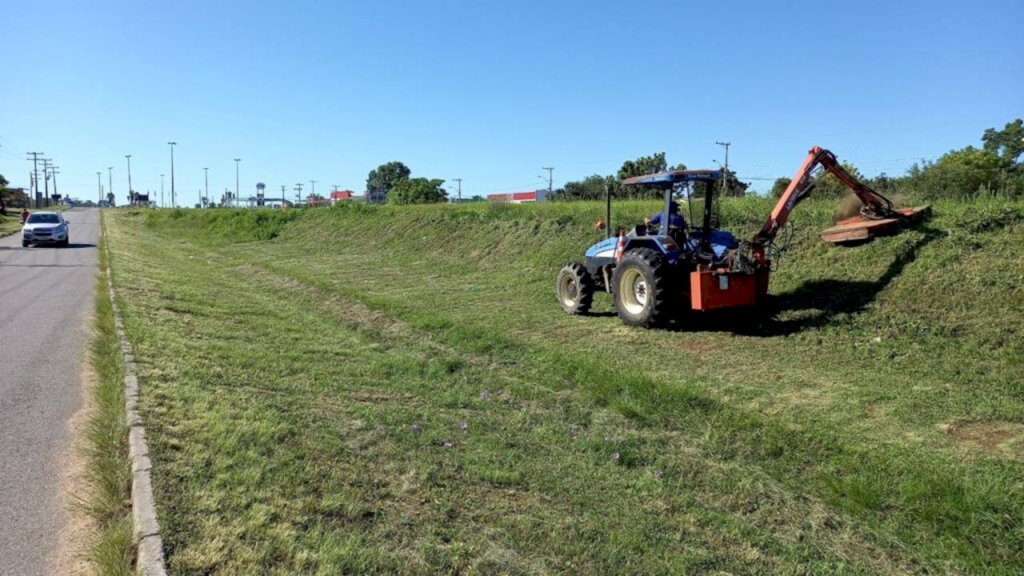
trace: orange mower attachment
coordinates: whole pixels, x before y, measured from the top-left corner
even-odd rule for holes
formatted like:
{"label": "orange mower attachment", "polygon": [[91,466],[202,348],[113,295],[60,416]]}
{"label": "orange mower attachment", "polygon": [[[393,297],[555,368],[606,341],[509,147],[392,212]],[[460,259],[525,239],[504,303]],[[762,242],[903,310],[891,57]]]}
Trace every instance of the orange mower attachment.
{"label": "orange mower attachment", "polygon": [[804,162],[779,200],[772,213],[754,240],[771,241],[786,222],[792,209],[812,192],[815,183],[813,176],[816,169],[822,168],[832,174],[855,194],[862,204],[859,216],[842,220],[820,233],[820,239],[835,244],[852,244],[864,242],[874,237],[899,233],[902,229],[929,217],[930,205],[907,209],[895,209],[891,201],[861,182],[840,165],[833,153],[816,145],[809,152]]}
{"label": "orange mower attachment", "polygon": [[877,236],[885,236],[899,233],[902,228],[915,224],[927,218],[932,211],[929,205],[919,207],[893,210],[900,216],[879,219],[875,219],[862,215],[838,221],[835,226],[822,231],[819,235],[822,240],[835,244],[849,244],[862,242]]}

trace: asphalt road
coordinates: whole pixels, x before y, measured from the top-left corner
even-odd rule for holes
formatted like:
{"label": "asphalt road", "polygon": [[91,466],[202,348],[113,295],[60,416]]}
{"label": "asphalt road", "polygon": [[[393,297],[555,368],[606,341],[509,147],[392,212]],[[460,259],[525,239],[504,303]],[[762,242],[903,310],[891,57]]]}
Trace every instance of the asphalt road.
{"label": "asphalt road", "polygon": [[59,476],[71,442],[66,424],[82,403],[83,369],[88,339],[87,317],[92,305],[98,265],[99,211],[95,209],[76,209],[64,213],[70,224],[70,246],[66,248],[37,247],[21,248],[20,233],[0,239],[0,573],[4,576],[43,575],[60,571],[50,564],[56,555],[60,532],[66,528],[68,516],[59,496]]}

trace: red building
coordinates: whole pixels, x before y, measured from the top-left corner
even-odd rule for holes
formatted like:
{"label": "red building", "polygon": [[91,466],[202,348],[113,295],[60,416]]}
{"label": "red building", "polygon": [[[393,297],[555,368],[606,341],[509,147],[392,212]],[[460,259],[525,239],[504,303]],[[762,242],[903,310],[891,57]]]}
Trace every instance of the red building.
{"label": "red building", "polygon": [[486,196],[489,202],[498,202],[521,203],[546,201],[548,190],[543,189],[527,192],[517,192],[505,194],[494,194]]}
{"label": "red building", "polygon": [[329,198],[332,204],[345,200],[350,200],[354,197],[354,192],[350,190],[345,190],[341,191],[335,191],[331,192]]}

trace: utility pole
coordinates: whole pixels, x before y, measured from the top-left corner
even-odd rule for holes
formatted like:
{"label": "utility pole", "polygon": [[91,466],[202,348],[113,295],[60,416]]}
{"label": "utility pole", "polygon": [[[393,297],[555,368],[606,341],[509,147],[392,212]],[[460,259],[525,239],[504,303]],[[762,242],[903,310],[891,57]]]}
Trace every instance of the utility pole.
{"label": "utility pole", "polygon": [[125,155],[127,162],[127,166],[128,178],[129,190],[128,201],[129,205],[135,205],[135,199],[132,190],[130,163],[131,154]]}
{"label": "utility pole", "polygon": [[282,202],[281,207],[284,208],[286,204],[286,185],[281,185],[282,198]]}
{"label": "utility pole", "polygon": [[160,205],[161,207],[165,207],[164,196],[164,179],[165,175],[161,173],[160,178],[161,176],[161,196]]}
{"label": "utility pole", "polygon": [[97,176],[98,190],[98,194],[99,202],[101,202],[102,202],[102,189],[101,176],[101,172],[96,172]]}
{"label": "utility pole", "polygon": [[37,163],[43,152],[28,152],[27,154],[32,156],[33,165],[32,190],[33,196],[32,200],[36,207],[39,208],[38,175],[38,167]]}
{"label": "utility pole", "polygon": [[204,191],[205,197],[209,202],[208,185],[208,167],[204,167]]}
{"label": "utility pole", "polygon": [[318,180],[312,180],[308,181],[311,183],[311,195],[314,195],[315,197],[315,185],[317,181]]}
{"label": "utility pole", "polygon": [[176,208],[176,193],[175,182],[174,159],[174,147],[177,143],[172,141],[167,143],[170,147],[171,171],[171,186],[172,208]]}
{"label": "utility pole", "polygon": [[549,174],[548,177],[548,191],[550,195],[552,193],[553,179],[553,173],[554,167],[542,167],[542,170],[547,170]]}
{"label": "utility pole", "polygon": [[234,206],[238,207],[239,203],[239,165],[242,161],[241,157],[234,159]]}
{"label": "utility pole", "polygon": [[453,180],[457,183],[458,187],[457,198],[457,203],[461,203],[461,184],[463,180],[462,178],[454,178]]}
{"label": "utility pole", "polygon": [[50,172],[54,182],[54,196],[59,196],[57,185],[57,180],[56,176],[59,172],[59,168],[56,166],[50,166]]}
{"label": "utility pole", "polygon": [[109,165],[108,170],[108,193],[113,193],[112,178],[112,171],[113,167]]}
{"label": "utility pole", "polygon": [[48,184],[50,179],[50,174],[49,170],[51,165],[52,160],[45,158],[41,160],[43,164],[44,172],[44,192],[45,202],[46,206],[50,206],[50,197],[49,188]]}
{"label": "utility pole", "polygon": [[294,190],[296,193],[296,207],[297,207],[301,198],[302,187],[302,183],[297,183],[294,188]]}
{"label": "utility pole", "polygon": [[724,179],[724,197],[729,197],[729,180],[728,157],[729,147],[732,143],[728,142],[716,141],[716,144],[724,147],[725,151],[725,161],[724,168],[725,172]]}

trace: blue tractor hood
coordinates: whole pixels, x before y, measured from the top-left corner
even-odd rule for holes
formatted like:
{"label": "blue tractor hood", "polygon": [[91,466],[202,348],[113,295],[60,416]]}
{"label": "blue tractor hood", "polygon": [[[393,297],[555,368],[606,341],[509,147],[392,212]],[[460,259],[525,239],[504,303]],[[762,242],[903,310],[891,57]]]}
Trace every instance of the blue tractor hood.
{"label": "blue tractor hood", "polygon": [[604,239],[596,243],[586,250],[585,256],[589,258],[606,257],[613,257],[618,243],[618,237],[613,236]]}

